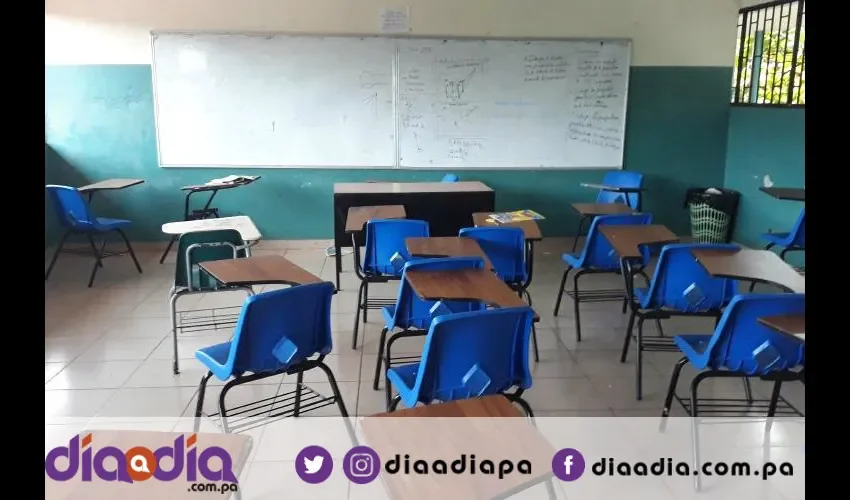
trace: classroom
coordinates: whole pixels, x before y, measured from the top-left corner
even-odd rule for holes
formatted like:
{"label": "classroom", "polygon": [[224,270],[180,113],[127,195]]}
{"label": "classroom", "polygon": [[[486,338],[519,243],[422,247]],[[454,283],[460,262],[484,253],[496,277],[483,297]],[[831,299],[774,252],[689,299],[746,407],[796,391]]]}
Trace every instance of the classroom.
{"label": "classroom", "polygon": [[[642,487],[652,498],[690,499],[710,478],[657,478],[659,483],[577,482],[556,461],[590,476],[591,464],[552,435],[570,428],[583,451],[620,433],[659,435],[658,420],[680,422],[686,463],[709,463],[697,443],[699,420],[743,418],[751,425],[794,425],[805,418],[805,0],[145,0],[47,0],[45,12],[45,450],[49,459],[86,431],[116,445],[156,447],[186,433],[226,450],[240,484],[217,475],[222,498],[456,498],[551,498],[616,496]],[[438,445],[415,437],[445,431],[488,447],[493,435],[521,434],[530,462],[528,476],[448,475],[438,481],[382,473],[367,478],[355,470],[362,454],[377,463],[434,445],[433,456],[443,458]],[[46,498],[109,498],[130,493],[122,483],[46,480]],[[323,449],[288,426],[338,422],[343,442]],[[786,500],[804,497],[801,474],[760,482],[758,494]],[[146,481],[140,491],[169,498],[197,497],[165,481]],[[733,487],[712,477],[712,496]]]}

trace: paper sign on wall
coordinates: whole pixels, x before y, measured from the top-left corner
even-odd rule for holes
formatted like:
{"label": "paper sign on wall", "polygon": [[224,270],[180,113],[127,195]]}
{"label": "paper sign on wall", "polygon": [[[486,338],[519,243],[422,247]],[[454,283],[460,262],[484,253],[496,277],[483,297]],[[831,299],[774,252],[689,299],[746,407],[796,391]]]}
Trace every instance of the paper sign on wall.
{"label": "paper sign on wall", "polygon": [[380,18],[381,32],[386,33],[405,33],[409,32],[409,7],[383,7],[380,12]]}

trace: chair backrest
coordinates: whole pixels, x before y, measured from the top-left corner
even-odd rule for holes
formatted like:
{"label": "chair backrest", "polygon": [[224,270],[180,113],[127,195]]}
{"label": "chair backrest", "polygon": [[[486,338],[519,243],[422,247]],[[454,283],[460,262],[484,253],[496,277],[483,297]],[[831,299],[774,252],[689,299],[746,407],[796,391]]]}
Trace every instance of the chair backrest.
{"label": "chair backrest", "polygon": [[477,242],[489,259],[500,279],[509,283],[523,282],[526,278],[525,247],[525,238],[523,229],[513,227],[476,227],[460,229],[459,236],[471,238]]}
{"label": "chair backrest", "polygon": [[442,178],[442,182],[457,182],[459,181],[459,177],[455,174],[447,174]]}
{"label": "chair backrest", "polygon": [[[580,258],[585,268],[590,267],[615,270],[620,268],[620,260],[619,256],[605,237],[598,229],[603,225],[644,225],[652,223],[652,214],[625,214],[623,215],[608,215],[596,216],[591,224]],[[645,256],[645,262],[650,258],[648,252]]]}
{"label": "chair backrest", "polygon": [[390,261],[394,254],[398,253],[407,260],[411,260],[407,250],[405,240],[414,237],[428,237],[430,234],[428,222],[419,220],[401,219],[379,219],[366,222],[366,237],[363,266],[364,271],[368,273],[397,276],[400,274]]}
{"label": "chair backrest", "polygon": [[726,306],[737,293],[738,285],[736,280],[712,277],[694,257],[692,251],[700,249],[722,250],[726,249],[731,250],[740,249],[736,244],[672,244],[663,247],[649,286],[649,290],[641,307],[654,309],[667,308],[683,312],[694,312],[717,311]]}
{"label": "chair backrest", "polygon": [[791,232],[791,243],[789,246],[805,248],[805,208],[803,208]]}
{"label": "chair backrest", "polygon": [[198,265],[203,262],[245,257],[247,253],[243,250],[234,251],[234,247],[240,247],[246,245],[237,230],[217,230],[213,231],[192,232],[181,235],[178,242],[177,255],[177,260],[174,283],[176,287],[187,287],[194,290],[214,289],[216,283],[214,279],[199,269]]}
{"label": "chair backrest", "polygon": [[64,227],[68,228],[87,229],[94,225],[87,201],[76,188],[67,186],[57,185],[46,185],[45,188],[53,206],[59,223]]}
{"label": "chair backrest", "polygon": [[805,345],[797,340],[787,337],[760,323],[757,318],[768,316],[805,313],[805,294],[780,293],[782,294],[747,294],[734,297],[725,311],[705,351],[705,365],[714,368],[725,367],[752,375],[769,373],[793,368],[805,362]]}
{"label": "chair backrest", "polygon": [[332,298],[334,294],[334,285],[328,282],[322,282],[291,287],[258,294],[247,298],[242,308],[231,344],[228,362],[234,373],[275,371],[283,366],[298,363],[317,354],[325,355],[332,351],[332,341],[330,319]]}
{"label": "chair backrest", "polygon": [[[484,259],[477,257],[457,257],[449,258],[416,259],[409,262],[404,267],[393,316],[393,327],[427,329],[432,320],[431,309],[436,302],[421,299],[407,280],[406,275],[407,271],[449,271],[467,269],[484,269]],[[481,310],[487,307],[483,303],[471,301],[459,302],[443,301],[444,305],[453,312],[461,312]]]}
{"label": "chair backrest", "polygon": [[[605,174],[603,178],[602,185],[631,188],[638,188],[642,186],[644,175],[640,173],[631,171],[613,171]],[[611,191],[601,190],[597,196],[597,203],[622,203],[626,204],[626,196],[628,196],[628,205],[632,207],[637,207],[638,201],[638,193],[619,193]]]}
{"label": "chair backrest", "polygon": [[513,386],[528,388],[532,382],[529,364],[529,346],[533,312],[529,307],[492,309],[440,316],[432,322],[425,342],[413,393],[417,394],[420,401],[440,400],[449,401],[499,393]]}

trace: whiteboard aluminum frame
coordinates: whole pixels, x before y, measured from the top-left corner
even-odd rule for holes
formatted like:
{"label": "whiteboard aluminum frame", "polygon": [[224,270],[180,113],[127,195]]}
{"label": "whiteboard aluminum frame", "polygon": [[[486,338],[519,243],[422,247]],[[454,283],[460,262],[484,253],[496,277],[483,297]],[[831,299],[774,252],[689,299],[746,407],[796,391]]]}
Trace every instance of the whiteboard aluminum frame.
{"label": "whiteboard aluminum frame", "polygon": [[[195,30],[153,30],[149,31],[152,61],[152,74],[157,162],[160,168],[167,168],[277,169],[380,170],[441,171],[520,171],[625,170],[626,132],[633,39],[626,37],[602,37],[598,38],[578,37],[532,37],[451,35],[384,34],[348,32],[336,33],[330,32],[264,31]],[[623,145],[620,164],[608,167],[592,166],[585,167],[571,166],[558,167],[544,166],[491,166],[487,167],[458,165],[413,167],[402,165],[400,160],[399,119],[398,109],[399,91],[400,49],[398,43],[394,44],[394,55],[392,72],[393,98],[392,108],[394,125],[395,158],[393,166],[367,166],[345,165],[308,166],[298,165],[231,165],[217,164],[211,165],[165,164],[161,162],[159,123],[159,108],[157,94],[155,39],[163,35],[225,35],[265,37],[272,36],[281,36],[315,38],[368,38],[400,40],[486,41],[532,42],[625,42],[628,48],[627,65],[628,70],[625,75],[624,108],[622,129]]]}

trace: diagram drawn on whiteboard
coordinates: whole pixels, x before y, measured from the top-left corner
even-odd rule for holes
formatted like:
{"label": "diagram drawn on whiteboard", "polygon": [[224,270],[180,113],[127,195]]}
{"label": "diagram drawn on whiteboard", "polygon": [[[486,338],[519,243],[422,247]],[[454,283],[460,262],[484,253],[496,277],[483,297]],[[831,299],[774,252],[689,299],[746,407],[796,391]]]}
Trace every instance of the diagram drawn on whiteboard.
{"label": "diagram drawn on whiteboard", "polygon": [[474,68],[465,78],[458,80],[453,80],[445,79],[445,97],[450,100],[457,100],[461,98],[466,88],[467,83],[472,76],[477,71]]}

